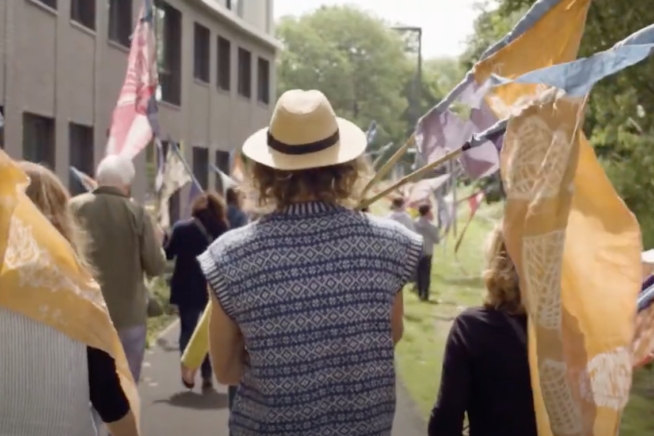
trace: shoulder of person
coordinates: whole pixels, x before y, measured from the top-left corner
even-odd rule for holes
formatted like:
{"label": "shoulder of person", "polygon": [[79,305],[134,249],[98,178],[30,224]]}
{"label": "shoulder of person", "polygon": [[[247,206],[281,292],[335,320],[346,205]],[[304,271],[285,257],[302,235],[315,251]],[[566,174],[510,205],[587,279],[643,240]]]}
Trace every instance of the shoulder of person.
{"label": "shoulder of person", "polygon": [[210,245],[209,250],[212,254],[214,258],[220,258],[249,244],[256,235],[259,224],[258,222],[252,222],[243,226],[233,229],[227,231],[220,236]]}
{"label": "shoulder of person", "polygon": [[70,199],[69,202],[70,207],[74,209],[78,209],[83,205],[90,202],[91,201],[93,201],[94,197],[93,193],[87,192],[88,193],[83,193],[75,196]]}
{"label": "shoulder of person", "polygon": [[409,229],[403,224],[391,218],[383,218],[369,215],[369,222],[374,226],[383,231],[389,232],[396,238],[407,243],[411,243],[413,241],[418,241],[422,244],[422,236],[421,236]]}
{"label": "shoulder of person", "polygon": [[457,316],[454,323],[461,329],[470,330],[474,330],[480,328],[485,328],[492,324],[497,323],[499,319],[504,316],[497,310],[483,306],[474,306],[466,309]]}

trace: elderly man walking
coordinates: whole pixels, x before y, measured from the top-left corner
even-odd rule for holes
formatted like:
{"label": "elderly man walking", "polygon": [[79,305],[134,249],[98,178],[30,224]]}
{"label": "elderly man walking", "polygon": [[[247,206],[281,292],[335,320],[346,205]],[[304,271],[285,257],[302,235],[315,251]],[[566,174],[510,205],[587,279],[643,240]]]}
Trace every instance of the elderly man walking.
{"label": "elderly man walking", "polygon": [[146,331],[148,292],[144,282],[144,276],[154,277],[163,274],[166,263],[162,248],[163,234],[155,225],[145,209],[130,199],[131,186],[135,175],[135,169],[131,160],[120,156],[108,156],[99,165],[96,172],[98,188],[91,192],[80,195],[71,200],[71,207],[91,238],[90,261],[97,270],[97,275],[112,321],[119,334],[134,379],[138,383],[146,345]]}

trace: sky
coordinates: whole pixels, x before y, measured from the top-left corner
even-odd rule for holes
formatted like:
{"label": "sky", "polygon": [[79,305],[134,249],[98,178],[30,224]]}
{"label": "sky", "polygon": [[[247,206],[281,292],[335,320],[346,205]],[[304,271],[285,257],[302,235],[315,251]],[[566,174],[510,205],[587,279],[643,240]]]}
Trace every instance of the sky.
{"label": "sky", "polygon": [[479,0],[275,0],[274,7],[275,20],[286,15],[302,15],[324,5],[351,4],[357,6],[386,20],[408,26],[414,26],[423,28],[423,56],[426,58],[452,56],[458,56],[463,52],[465,39],[473,32],[473,23],[478,13],[473,6]]}

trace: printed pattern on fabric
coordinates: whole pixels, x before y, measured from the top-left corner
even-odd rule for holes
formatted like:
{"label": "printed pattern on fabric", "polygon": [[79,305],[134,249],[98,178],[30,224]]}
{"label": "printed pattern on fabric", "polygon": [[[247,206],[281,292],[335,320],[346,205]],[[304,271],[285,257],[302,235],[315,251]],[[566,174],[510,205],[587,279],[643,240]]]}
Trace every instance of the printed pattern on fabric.
{"label": "printed pattern on fabric", "polygon": [[[0,400],[0,435],[61,436],[92,436],[97,435],[90,404],[86,346],[45,324],[36,322],[26,316],[0,307],[0,329],[3,333],[2,353],[0,353]],[[28,411],[41,411],[35,416]]]}
{"label": "printed pattern on fabric", "polygon": [[230,429],[233,436],[272,435],[371,436],[390,435],[395,407],[395,390],[394,351],[391,332],[391,311],[395,295],[413,275],[422,250],[422,238],[397,223],[323,203],[302,203],[265,217],[258,222],[227,233],[213,244],[199,259],[205,274],[225,312],[237,322],[245,338],[250,357],[250,366],[246,369],[239,386],[230,420]]}
{"label": "printed pattern on fabric", "polygon": [[576,436],[599,435],[619,428],[622,410],[628,400],[634,359],[634,316],[636,312],[636,300],[642,284],[641,237],[636,220],[615,192],[582,132],[585,98],[567,96],[562,91],[552,90],[509,120],[501,160],[502,179],[507,191],[503,231],[508,251],[520,277],[521,293],[529,314],[529,358],[539,436]]}

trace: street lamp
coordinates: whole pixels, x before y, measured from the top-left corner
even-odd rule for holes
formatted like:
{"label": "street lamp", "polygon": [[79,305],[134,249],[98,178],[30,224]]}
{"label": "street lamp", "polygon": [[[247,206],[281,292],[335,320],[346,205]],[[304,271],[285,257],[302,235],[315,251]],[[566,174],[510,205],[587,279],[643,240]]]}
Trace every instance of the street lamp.
{"label": "street lamp", "polygon": [[417,41],[418,45],[417,50],[417,79],[418,83],[416,88],[414,88],[413,116],[413,127],[414,129],[420,117],[420,105],[422,97],[422,28],[414,26],[392,26],[391,29],[401,32],[413,34],[417,36]]}

